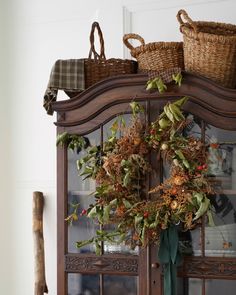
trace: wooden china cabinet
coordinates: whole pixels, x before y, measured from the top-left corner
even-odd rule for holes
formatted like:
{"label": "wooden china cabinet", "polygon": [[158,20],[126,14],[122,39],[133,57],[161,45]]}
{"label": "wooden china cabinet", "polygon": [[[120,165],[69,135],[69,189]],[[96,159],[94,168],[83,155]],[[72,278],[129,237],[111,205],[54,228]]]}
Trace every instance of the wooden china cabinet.
{"label": "wooden china cabinet", "polygon": [[[184,79],[181,87],[172,84],[168,85],[168,91],[163,94],[156,92],[146,92],[145,87],[147,76],[142,74],[117,76],[98,83],[72,99],[53,103],[53,110],[57,112],[57,120],[56,124],[58,133],[67,132],[71,134],[79,134],[88,137],[92,144],[101,144],[107,138],[112,121],[118,115],[123,114],[128,121],[129,115],[129,102],[134,99],[142,104],[145,108],[147,121],[153,121],[158,115],[167,101],[171,101],[187,95],[189,99],[184,108],[187,114],[195,120],[188,126],[185,132],[204,139],[209,146],[209,176],[215,188],[216,194],[213,200],[213,206],[215,226],[210,227],[203,221],[201,226],[180,236],[180,246],[183,250],[184,254],[183,262],[179,269],[178,280],[178,295],[206,295],[234,294],[236,289],[236,90],[226,89],[204,78],[184,72]],[[82,181],[76,167],[76,161],[83,153],[75,154],[65,148],[58,147],[57,162],[57,178],[58,268],[58,295],[163,295],[163,280],[162,269],[157,259],[157,250],[155,246],[144,249],[136,249],[131,251],[124,245],[115,246],[104,243],[102,256],[96,256],[94,246],[87,246],[77,249],[75,243],[79,240],[83,240],[92,237],[98,226],[83,216],[70,227],[65,219],[71,211],[70,203],[80,202],[80,211],[93,202],[94,183],[88,180]],[[162,181],[168,174],[168,167],[160,161],[154,159],[157,170],[157,174],[148,176],[150,188],[154,181]]]}

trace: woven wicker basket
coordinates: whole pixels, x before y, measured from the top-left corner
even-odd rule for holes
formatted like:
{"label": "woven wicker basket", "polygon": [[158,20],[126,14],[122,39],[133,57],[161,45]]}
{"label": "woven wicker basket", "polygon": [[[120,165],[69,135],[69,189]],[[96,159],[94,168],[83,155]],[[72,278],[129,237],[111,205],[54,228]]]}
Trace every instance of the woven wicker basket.
{"label": "woven wicker basket", "polygon": [[[98,23],[94,22],[92,25],[90,36],[90,44],[91,46],[88,58],[84,60],[85,70],[85,89],[101,80],[106,79],[107,77],[125,74],[131,74],[137,72],[137,64],[134,60],[112,58],[110,59],[106,59],[105,54],[103,34]],[[96,28],[99,36],[100,44],[101,48],[100,49],[100,54],[97,53],[94,46],[94,34]]]}
{"label": "woven wicker basket", "polygon": [[221,23],[198,21],[196,22],[192,20],[184,10],[180,10],[177,15],[177,18],[180,24],[180,30],[183,34],[184,44],[184,56],[185,70],[191,72],[199,74],[208,78],[220,84],[225,87],[234,88],[236,85],[236,26],[234,25]]}
{"label": "woven wicker basket", "polygon": [[[183,58],[183,42],[155,42],[146,44],[143,38],[137,34],[125,34],[123,38],[124,43],[131,51],[132,56],[137,59],[139,71],[145,72],[150,71],[164,71],[168,69],[174,68],[178,68],[183,69],[184,65]],[[139,41],[141,45],[135,48],[131,44],[129,41],[131,39],[135,39]]]}

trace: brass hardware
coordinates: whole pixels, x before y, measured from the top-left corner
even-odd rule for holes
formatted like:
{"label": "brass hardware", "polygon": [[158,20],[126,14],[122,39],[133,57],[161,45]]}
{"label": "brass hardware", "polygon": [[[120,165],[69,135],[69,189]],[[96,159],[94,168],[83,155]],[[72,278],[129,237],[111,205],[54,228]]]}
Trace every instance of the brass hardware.
{"label": "brass hardware", "polygon": [[103,263],[105,262],[101,260],[97,260],[94,264],[94,266],[101,267],[101,268],[105,267],[109,265],[108,263]]}
{"label": "brass hardware", "polygon": [[157,263],[152,263],[151,266],[153,269],[158,269],[160,266],[160,264],[156,262]]}

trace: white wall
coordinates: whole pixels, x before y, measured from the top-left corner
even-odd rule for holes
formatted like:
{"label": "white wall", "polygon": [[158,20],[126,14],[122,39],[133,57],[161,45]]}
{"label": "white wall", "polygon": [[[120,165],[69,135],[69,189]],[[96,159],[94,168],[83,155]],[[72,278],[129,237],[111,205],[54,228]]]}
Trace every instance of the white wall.
{"label": "white wall", "polygon": [[7,46],[7,35],[4,25],[8,15],[8,11],[6,5],[1,5],[0,10],[0,164],[0,226],[1,239],[0,248],[0,294],[3,291],[7,291],[10,284],[10,268],[12,264],[10,257],[11,250],[10,241],[11,221],[10,212],[11,212],[9,203],[10,195],[8,190],[10,177],[9,176],[9,167],[8,163],[9,159],[9,112],[10,108],[9,106],[8,95],[7,82],[9,73],[6,59],[7,53],[9,49]]}
{"label": "white wall", "polygon": [[[92,21],[98,20],[104,33],[107,57],[120,57],[124,54],[121,40],[123,33],[123,23],[126,28],[142,35],[146,41],[180,39],[177,22],[175,16],[179,8],[185,7],[194,19],[211,19],[228,22],[236,23],[236,18],[234,14],[236,7],[236,2],[232,0],[172,0],[160,1],[128,0],[72,1],[54,0],[9,0],[0,3],[0,18],[1,35],[4,40],[5,47],[1,53],[1,87],[0,91],[1,103],[0,113],[1,139],[0,151],[1,161],[1,185],[0,227],[2,238],[0,245],[1,260],[0,267],[0,294],[21,295],[33,295],[33,246],[31,230],[32,192],[38,190],[44,192],[46,199],[44,221],[47,278],[50,294],[56,295],[56,157],[56,150],[55,145],[56,129],[53,123],[56,118],[47,116],[42,106],[42,100],[52,65],[59,58],[73,58],[86,57],[89,49],[89,41],[88,37]],[[123,4],[126,8],[125,11],[129,18],[123,20]]]}

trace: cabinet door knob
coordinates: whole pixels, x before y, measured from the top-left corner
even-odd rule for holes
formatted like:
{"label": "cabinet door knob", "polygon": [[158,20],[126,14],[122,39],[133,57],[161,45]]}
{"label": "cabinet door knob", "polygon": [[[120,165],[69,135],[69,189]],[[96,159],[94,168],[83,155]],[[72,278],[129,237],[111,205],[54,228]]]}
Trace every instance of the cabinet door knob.
{"label": "cabinet door knob", "polygon": [[153,269],[156,269],[160,267],[160,264],[156,262],[154,263],[152,263],[151,266]]}

